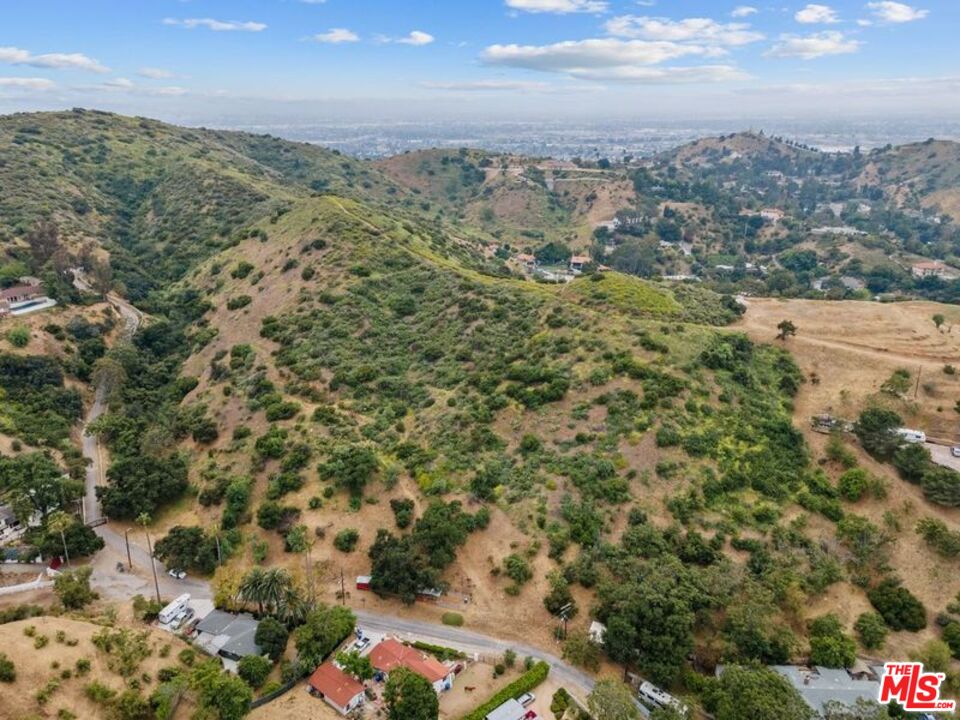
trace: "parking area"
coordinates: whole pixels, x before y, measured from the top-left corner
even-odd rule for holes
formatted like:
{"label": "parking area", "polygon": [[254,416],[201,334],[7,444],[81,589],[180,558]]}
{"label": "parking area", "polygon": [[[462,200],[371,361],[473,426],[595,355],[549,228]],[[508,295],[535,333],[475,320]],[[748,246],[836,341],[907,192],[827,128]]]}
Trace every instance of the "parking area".
{"label": "parking area", "polygon": [[930,451],[933,462],[960,472],[960,457],[953,455],[953,448],[950,446],[928,443],[926,446]]}

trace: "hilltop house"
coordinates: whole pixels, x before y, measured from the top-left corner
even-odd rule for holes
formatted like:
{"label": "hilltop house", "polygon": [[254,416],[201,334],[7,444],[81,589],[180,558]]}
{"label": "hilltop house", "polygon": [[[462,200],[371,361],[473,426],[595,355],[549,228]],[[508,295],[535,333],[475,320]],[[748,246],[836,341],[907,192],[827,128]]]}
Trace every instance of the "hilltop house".
{"label": "hilltop house", "polygon": [[358,681],[344,672],[331,661],[327,661],[320,665],[313,673],[308,680],[308,691],[313,695],[321,698],[340,714],[345,716],[361,705],[364,700],[364,688]]}
{"label": "hilltop house", "polygon": [[196,643],[207,653],[214,656],[219,656],[226,670],[237,673],[239,659],[249,655],[260,655],[264,654],[255,641],[255,635],[259,623],[248,613],[234,614],[214,609],[196,625]]}
{"label": "hilltop house", "polygon": [[438,693],[452,688],[454,680],[454,674],[453,670],[434,658],[426,655],[411,647],[405,645],[393,638],[387,638],[374,647],[370,652],[368,656],[371,663],[378,672],[387,675],[397,667],[404,667],[427,679]]}
{"label": "hilltop house", "polygon": [[530,254],[521,253],[516,255],[515,258],[518,264],[526,270],[531,271],[537,266],[536,258]]}
{"label": "hilltop house", "polygon": [[[57,302],[45,296],[43,286],[34,278],[21,278],[21,284],[0,290],[0,317],[12,315],[20,315],[54,306]],[[22,282],[29,279],[30,283]]]}
{"label": "hilltop house", "polygon": [[944,264],[938,261],[925,261],[913,265],[911,269],[912,274],[915,278],[938,277],[942,278],[946,273],[947,268]]}

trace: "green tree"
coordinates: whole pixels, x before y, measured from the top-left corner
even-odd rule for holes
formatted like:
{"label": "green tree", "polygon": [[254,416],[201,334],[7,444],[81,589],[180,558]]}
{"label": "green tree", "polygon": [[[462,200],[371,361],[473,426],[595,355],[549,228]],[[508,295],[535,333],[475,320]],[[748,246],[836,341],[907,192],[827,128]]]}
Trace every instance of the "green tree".
{"label": "green tree", "polygon": [[378,461],[376,455],[369,447],[354,444],[335,447],[326,463],[322,464],[319,468],[320,476],[325,479],[333,479],[337,485],[346,489],[353,497],[361,497],[367,483],[372,479],[378,468]]}
{"label": "green tree", "polygon": [[931,455],[928,449],[919,444],[907,444],[897,450],[893,457],[893,463],[903,479],[915,484],[920,484],[927,470],[931,464]]}
{"label": "green tree", "polygon": [[289,632],[284,624],[272,617],[267,617],[259,622],[255,635],[255,641],[258,647],[270,657],[272,661],[277,662],[283,656],[288,642]]}
{"label": "green tree", "polygon": [[902,444],[901,438],[897,435],[896,431],[902,424],[902,419],[896,412],[881,408],[868,408],[862,412],[854,426],[854,431],[866,451],[879,459],[890,459]]}
{"label": "green tree", "polygon": [[39,514],[43,523],[53,511],[70,505],[83,495],[83,483],[67,476],[48,452],[33,452],[10,458],[0,457],[0,487],[6,491],[18,520],[25,525],[29,522],[34,514]]}
{"label": "green tree", "polygon": [[937,313],[932,316],[932,320],[935,326],[938,331],[944,323],[945,319],[944,315],[940,313]]}
{"label": "green tree", "polygon": [[926,612],[922,602],[918,599],[895,578],[887,578],[868,592],[868,599],[890,628],[894,630],[907,630],[914,632],[921,630],[926,627]]}
{"label": "green tree", "polygon": [[833,614],[827,614],[818,617],[811,621],[809,625],[812,664],[834,668],[842,668],[851,667],[856,659],[856,645],[852,638],[846,635],[838,618]]}
{"label": "green tree", "polygon": [[307,615],[305,623],[295,630],[294,636],[301,663],[305,667],[314,668],[321,664],[328,654],[334,650],[354,629],[356,620],[354,615],[349,609],[342,606],[329,607],[321,604]]}
{"label": "green tree", "polygon": [[428,681],[419,675],[400,666],[391,672],[384,691],[384,699],[389,720],[437,720],[439,713],[439,701],[436,693]]}
{"label": "green tree", "polygon": [[74,610],[81,609],[98,597],[97,593],[90,589],[90,579],[93,569],[88,565],[75,570],[62,572],[54,578],[54,591],[64,608]]}
{"label": "green tree", "polygon": [[374,677],[374,669],[369,658],[361,655],[357,651],[339,652],[336,658],[338,664],[347,674],[352,676],[361,681],[368,680]]}
{"label": "green tree", "polygon": [[580,630],[569,633],[563,648],[563,658],[575,665],[593,671],[599,668],[601,657],[600,649],[591,639],[585,631]]}
{"label": "green tree", "polygon": [[640,711],[634,702],[634,694],[630,687],[618,679],[612,678],[606,678],[597,682],[588,697],[588,707],[593,717],[608,720],[638,720],[641,716]]}
{"label": "green tree", "polygon": [[791,336],[795,336],[797,332],[797,327],[791,320],[784,320],[777,324],[778,330],[777,339],[784,341]]}
{"label": "green tree", "polygon": [[944,627],[942,635],[943,641],[947,644],[950,649],[951,653],[954,658],[960,659],[960,622],[953,621]]}
{"label": "green tree", "polygon": [[875,612],[864,612],[857,619],[854,625],[854,628],[863,647],[869,650],[878,650],[882,648],[885,642],[888,632],[887,627],[881,615]]}
{"label": "green tree", "polygon": [[753,720],[812,720],[815,716],[812,710],[788,681],[778,673],[766,667],[748,667],[733,665],[726,667],[718,681],[709,688],[705,697],[705,705],[717,720],[742,720],[746,718]]}
{"label": "green tree", "polygon": [[189,679],[190,687],[196,692],[198,703],[220,720],[240,720],[249,712],[254,693],[248,684],[241,678],[223,671],[219,660],[210,660],[196,666],[191,673]]}
{"label": "green tree", "polygon": [[273,666],[271,661],[261,656],[253,655],[249,655],[241,658],[238,664],[238,674],[251,688],[258,689],[263,685],[270,673]]}
{"label": "green tree", "polygon": [[950,507],[960,507],[960,473],[950,468],[938,465],[930,465],[925,472],[922,481],[922,488],[925,496],[930,502]]}

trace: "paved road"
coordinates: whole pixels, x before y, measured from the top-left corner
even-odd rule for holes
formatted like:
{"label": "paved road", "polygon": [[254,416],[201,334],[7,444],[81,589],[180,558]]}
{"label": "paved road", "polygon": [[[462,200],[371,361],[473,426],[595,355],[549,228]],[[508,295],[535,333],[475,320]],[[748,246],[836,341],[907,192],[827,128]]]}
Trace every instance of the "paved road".
{"label": "paved road", "polygon": [[960,471],[960,458],[952,456],[951,447],[937,444],[927,443],[927,447],[931,454],[933,461],[938,464],[944,466]]}

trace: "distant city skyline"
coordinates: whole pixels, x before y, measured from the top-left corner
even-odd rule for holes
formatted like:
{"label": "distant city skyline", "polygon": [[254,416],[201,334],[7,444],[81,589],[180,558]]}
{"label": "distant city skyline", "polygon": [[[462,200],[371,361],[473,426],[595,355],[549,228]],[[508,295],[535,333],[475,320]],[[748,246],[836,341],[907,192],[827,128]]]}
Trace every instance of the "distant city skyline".
{"label": "distant city skyline", "polygon": [[960,25],[960,4],[952,0],[841,0],[818,3],[718,2],[714,0],[463,0],[449,3],[378,0],[154,0],[142,3],[101,0],[38,0],[5,6],[0,34],[0,112],[84,106],[192,123],[303,122],[312,119],[437,120],[468,117],[494,119],[546,117],[562,119],[646,118],[664,120],[766,117],[821,119],[861,117],[960,117],[960,70],[954,45]]}

